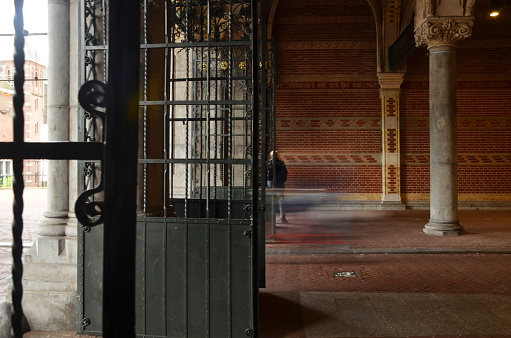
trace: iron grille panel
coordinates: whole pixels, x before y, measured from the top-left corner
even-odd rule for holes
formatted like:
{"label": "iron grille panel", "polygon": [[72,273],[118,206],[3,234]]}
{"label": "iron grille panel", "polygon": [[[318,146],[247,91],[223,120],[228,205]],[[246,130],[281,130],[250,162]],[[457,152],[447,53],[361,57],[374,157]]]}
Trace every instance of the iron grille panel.
{"label": "iron grille panel", "polygon": [[[256,262],[258,206],[261,201],[259,195],[260,165],[264,166],[259,149],[265,134],[259,113],[258,91],[259,53],[253,54],[254,37],[252,23],[258,14],[252,12],[258,5],[250,1],[183,1],[143,0],[140,47],[141,73],[139,112],[139,171],[138,175],[136,281],[136,336],[149,337],[182,336],[198,337],[217,336],[243,336],[257,333],[257,277]],[[91,228],[83,228],[80,234],[81,272],[80,309],[78,327],[80,333],[101,334],[101,276],[97,269],[101,267],[103,225]],[[108,1],[83,0],[83,53],[86,57],[81,80],[106,80]],[[101,184],[98,179],[101,168],[97,162],[83,162],[83,169],[86,174],[79,188],[90,190]],[[82,127],[84,140],[102,139],[102,121],[85,115]],[[99,193],[90,197],[100,200],[104,198]]]}

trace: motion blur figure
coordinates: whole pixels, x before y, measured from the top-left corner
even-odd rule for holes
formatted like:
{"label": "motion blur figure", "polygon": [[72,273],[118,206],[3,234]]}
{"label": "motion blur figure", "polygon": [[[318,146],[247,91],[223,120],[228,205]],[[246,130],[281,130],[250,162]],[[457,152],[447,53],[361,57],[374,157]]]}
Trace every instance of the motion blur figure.
{"label": "motion blur figure", "polygon": [[270,158],[267,164],[267,186],[271,188],[275,188],[275,195],[278,201],[279,205],[279,209],[280,223],[284,224],[288,223],[285,216],[284,199],[284,193],[285,183],[287,180],[287,170],[284,162],[278,158],[278,152],[270,151]]}

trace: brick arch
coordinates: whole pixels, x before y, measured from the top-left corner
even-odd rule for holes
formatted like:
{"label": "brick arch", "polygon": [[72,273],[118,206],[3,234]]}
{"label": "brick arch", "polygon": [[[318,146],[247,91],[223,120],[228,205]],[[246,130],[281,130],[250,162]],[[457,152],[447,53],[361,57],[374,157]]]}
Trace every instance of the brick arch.
{"label": "brick arch", "polygon": [[[318,189],[330,193],[337,198],[353,201],[380,201],[382,189],[382,171],[381,160],[382,144],[380,87],[377,76],[378,60],[376,56],[378,48],[375,37],[380,33],[375,21],[375,11],[379,14],[379,5],[374,4],[373,8],[367,6],[365,1],[353,0],[322,0],[315,2],[304,0],[281,0],[278,5],[269,5],[268,14],[271,18],[271,37],[276,38],[276,119],[277,147],[288,168],[287,189]],[[303,15],[310,12],[314,15]]]}
{"label": "brick arch", "polygon": [[[382,67],[384,63],[384,46],[382,28],[382,10],[380,2],[376,0],[366,0],[371,9],[373,13],[375,22],[376,30],[376,40],[377,46],[376,50],[377,64],[377,72],[381,72],[383,68]],[[267,15],[267,34],[268,38],[272,37],[273,30],[274,20],[278,5],[280,0],[270,0],[266,15]]]}

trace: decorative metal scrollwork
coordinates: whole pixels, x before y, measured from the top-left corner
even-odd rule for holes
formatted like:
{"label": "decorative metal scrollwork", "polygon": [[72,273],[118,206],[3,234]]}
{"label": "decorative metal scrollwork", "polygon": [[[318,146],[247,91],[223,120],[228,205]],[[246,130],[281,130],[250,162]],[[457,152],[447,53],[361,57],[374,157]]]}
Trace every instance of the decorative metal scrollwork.
{"label": "decorative metal scrollwork", "polygon": [[252,154],[253,149],[252,146],[247,146],[245,149],[246,156],[251,156]]}
{"label": "decorative metal scrollwork", "polygon": [[245,176],[247,179],[251,179],[252,177],[252,170],[248,169],[250,170],[248,170],[245,172]]}
{"label": "decorative metal scrollwork", "polygon": [[103,217],[102,213],[103,209],[103,202],[95,201],[90,201],[89,198],[98,193],[103,192],[103,187],[101,183],[97,188],[85,191],[78,197],[75,206],[75,213],[78,220],[84,227],[84,231],[86,227],[92,227],[102,223],[103,221]]}
{"label": "decorative metal scrollwork", "polygon": [[94,170],[93,165],[91,162],[86,162],[85,165],[84,169],[84,173],[85,177],[91,177],[93,173]]}
{"label": "decorative metal scrollwork", "polygon": [[80,89],[78,98],[80,104],[84,109],[88,113],[96,116],[100,118],[104,122],[105,113],[106,105],[106,92],[107,88],[105,84],[97,80],[92,80],[83,84]]}
{"label": "decorative metal scrollwork", "polygon": [[249,40],[251,35],[252,15],[249,1],[234,1],[222,4],[219,2],[215,3],[205,0],[171,0],[171,18],[173,25],[172,37],[174,42],[216,41],[227,40],[229,35],[236,40]]}
{"label": "decorative metal scrollwork", "polygon": [[[78,220],[83,226],[86,233],[90,228],[103,222],[103,202],[97,201],[93,201],[92,197],[97,194],[103,191],[103,185],[101,182],[98,187],[83,192],[77,199],[75,206],[75,213]],[[78,94],[79,103],[88,114],[93,115],[101,119],[104,124],[106,105],[106,96],[107,86],[101,82],[94,79],[83,84]],[[88,176],[92,175],[93,169],[92,164],[90,163],[85,168],[85,175]]]}

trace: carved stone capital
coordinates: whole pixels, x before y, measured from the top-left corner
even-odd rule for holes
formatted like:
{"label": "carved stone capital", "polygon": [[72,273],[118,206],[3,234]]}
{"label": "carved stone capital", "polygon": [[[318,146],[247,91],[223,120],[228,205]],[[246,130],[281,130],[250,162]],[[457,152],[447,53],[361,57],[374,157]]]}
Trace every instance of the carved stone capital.
{"label": "carved stone capital", "polygon": [[405,73],[377,73],[378,79],[380,86],[380,97],[399,97],[400,91],[400,87],[403,82],[404,77]]}
{"label": "carved stone capital", "polygon": [[419,22],[415,30],[415,35],[416,45],[419,46],[425,45],[429,47],[432,47],[436,45],[455,45],[459,41],[470,37],[472,33],[473,21],[473,17],[428,17]]}
{"label": "carved stone capital", "polygon": [[405,73],[377,73],[379,83],[381,87],[381,89],[400,89],[400,87],[403,82],[404,77]]}

